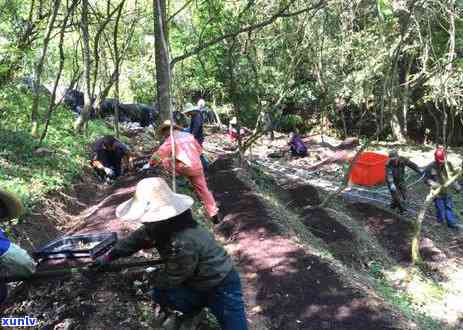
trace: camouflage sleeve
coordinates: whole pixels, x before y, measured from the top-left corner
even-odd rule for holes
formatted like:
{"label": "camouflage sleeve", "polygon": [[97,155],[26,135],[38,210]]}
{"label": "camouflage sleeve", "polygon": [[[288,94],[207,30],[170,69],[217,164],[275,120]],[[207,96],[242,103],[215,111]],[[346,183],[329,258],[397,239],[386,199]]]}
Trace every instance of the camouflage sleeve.
{"label": "camouflage sleeve", "polygon": [[164,289],[169,288],[177,287],[180,285],[193,275],[196,269],[198,262],[198,255],[192,243],[174,241],[169,248],[168,254],[164,256],[165,266],[161,271],[155,273],[150,280],[156,288]]}
{"label": "camouflage sleeve", "polygon": [[386,182],[390,184],[394,183],[394,180],[392,171],[392,167],[390,163],[388,162],[387,161],[386,168]]}
{"label": "camouflage sleeve", "polygon": [[146,231],[145,227],[141,227],[132,233],[126,238],[117,242],[113,249],[111,249],[108,255],[111,260],[129,256],[140,250],[149,248],[153,247],[154,242],[149,236]]}

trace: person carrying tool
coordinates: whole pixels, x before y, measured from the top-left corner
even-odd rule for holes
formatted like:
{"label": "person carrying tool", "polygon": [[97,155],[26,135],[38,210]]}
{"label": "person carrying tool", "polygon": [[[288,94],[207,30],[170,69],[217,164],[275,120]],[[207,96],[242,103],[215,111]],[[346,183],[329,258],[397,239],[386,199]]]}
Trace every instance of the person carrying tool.
{"label": "person carrying tool", "polygon": [[389,159],[385,166],[386,178],[386,182],[392,199],[390,207],[393,209],[398,208],[399,212],[400,213],[404,212],[406,208],[405,204],[407,199],[407,189],[406,185],[404,181],[405,175],[405,167],[410,168],[421,176],[423,174],[418,165],[406,158],[399,155],[396,149],[389,152]]}
{"label": "person carrying tool", "polygon": [[128,147],[111,135],[107,135],[95,141],[92,147],[91,165],[94,169],[98,177],[102,182],[111,183],[123,173],[123,162],[127,165],[129,169],[133,166],[132,161],[131,154]]}
{"label": "person carrying tool", "polygon": [[[425,182],[433,189],[437,189],[445,184],[454,170],[452,164],[446,161],[446,154],[445,150],[442,146],[438,146],[435,151],[434,156],[435,160],[425,168]],[[457,223],[458,219],[453,210],[453,202],[449,193],[449,189],[444,187],[434,199],[434,204],[436,211],[436,216],[439,223],[446,221],[448,227],[454,229],[462,229],[462,225]],[[453,188],[459,192],[461,191],[461,185],[457,182],[453,182]]]}
{"label": "person carrying tool", "polygon": [[218,210],[214,197],[208,188],[202,164],[200,160],[200,156],[202,152],[202,148],[193,135],[182,131],[182,128],[173,123],[173,136],[170,135],[171,122],[167,119],[158,129],[159,135],[165,138],[164,142],[152,156],[149,163],[152,168],[160,164],[167,170],[172,171],[172,139],[174,139],[175,149],[175,169],[176,175],[182,175],[188,178],[200,200],[201,200],[206,210],[207,214],[214,224],[219,223]]}
{"label": "person carrying tool", "polygon": [[[0,276],[28,276],[34,274],[36,264],[30,255],[24,250],[9,240],[4,231],[0,228]],[[21,215],[23,211],[23,206],[17,197],[3,190],[0,190],[0,221],[3,222],[8,221]],[[7,297],[8,292],[6,283],[2,283],[0,278],[0,309],[2,308],[3,304]]]}
{"label": "person carrying tool", "polygon": [[103,270],[114,260],[130,256],[140,250],[156,248],[165,266],[159,270],[148,273],[148,278],[153,287],[152,294],[153,300],[163,308],[169,308],[183,313],[185,317],[192,317],[200,313],[207,306],[217,319],[223,330],[246,330],[247,326],[239,274],[235,269],[231,259],[222,246],[216,241],[211,233],[200,226],[194,219],[190,210],[193,204],[193,199],[186,195],[173,193],[165,181],[161,177],[142,179],[137,185],[134,197],[118,206],[115,214],[123,220],[141,223],[141,227],[119,242],[104,256],[97,259],[91,267],[96,271]]}

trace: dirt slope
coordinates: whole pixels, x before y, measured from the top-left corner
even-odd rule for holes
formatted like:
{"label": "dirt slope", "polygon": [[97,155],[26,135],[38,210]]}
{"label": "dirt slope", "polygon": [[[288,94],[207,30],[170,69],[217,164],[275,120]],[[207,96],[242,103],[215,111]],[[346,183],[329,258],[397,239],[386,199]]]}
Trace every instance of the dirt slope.
{"label": "dirt slope", "polygon": [[270,218],[264,205],[250,188],[237,177],[231,159],[220,159],[214,165],[209,178],[210,184],[225,216],[223,223],[217,228],[217,232],[224,238],[226,247],[233,255],[244,279],[245,293],[250,325],[252,329],[266,328],[271,329],[407,329],[403,319],[384,306],[381,300],[346,284],[338,274],[324,261],[288,238]]}

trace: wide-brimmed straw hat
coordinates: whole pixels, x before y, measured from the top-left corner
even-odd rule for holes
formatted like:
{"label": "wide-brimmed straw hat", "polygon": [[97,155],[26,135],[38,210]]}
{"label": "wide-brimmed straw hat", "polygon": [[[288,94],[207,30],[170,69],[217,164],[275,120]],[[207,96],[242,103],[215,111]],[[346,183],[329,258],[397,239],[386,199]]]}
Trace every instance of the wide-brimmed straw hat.
{"label": "wide-brimmed straw hat", "polygon": [[193,204],[193,199],[189,196],[181,194],[177,194],[172,191],[164,179],[157,177],[142,179],[137,185],[134,197],[118,206],[116,210],[117,217],[127,221],[156,222],[167,220],[180,214],[190,209]]}
{"label": "wide-brimmed straw hat", "polygon": [[172,125],[174,129],[178,129],[180,130],[183,128],[178,125],[174,123],[172,124],[170,120],[165,120],[158,128],[158,133],[161,134],[167,129],[170,129],[171,125]]}
{"label": "wide-brimmed straw hat", "polygon": [[16,218],[22,214],[24,210],[21,201],[14,195],[4,190],[0,190],[0,208],[3,208],[0,212],[0,221],[6,221],[11,219]]}
{"label": "wide-brimmed straw hat", "polygon": [[183,109],[182,113],[185,114],[189,113],[193,111],[197,111],[198,109],[198,107],[196,107],[192,104],[191,103],[187,103],[185,106],[184,111]]}

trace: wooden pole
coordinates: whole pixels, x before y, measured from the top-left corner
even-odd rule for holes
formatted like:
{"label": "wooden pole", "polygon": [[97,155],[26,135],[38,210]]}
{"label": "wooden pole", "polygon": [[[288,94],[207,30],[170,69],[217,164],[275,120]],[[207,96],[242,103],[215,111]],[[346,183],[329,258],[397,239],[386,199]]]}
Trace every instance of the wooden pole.
{"label": "wooden pole", "polygon": [[163,263],[163,261],[159,259],[155,260],[145,261],[140,262],[120,263],[109,264],[108,266],[104,268],[100,271],[96,271],[92,272],[88,267],[88,265],[83,265],[79,267],[68,268],[53,270],[43,271],[37,272],[29,276],[10,276],[0,277],[0,283],[4,283],[24,281],[29,281],[43,279],[49,279],[66,277],[71,276],[75,276],[88,274],[90,272],[95,273],[114,272],[118,272],[122,270],[127,268],[138,267],[146,267],[158,265]]}

